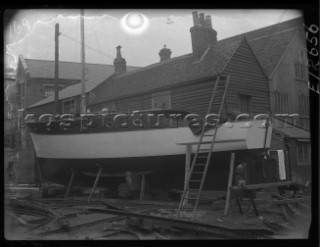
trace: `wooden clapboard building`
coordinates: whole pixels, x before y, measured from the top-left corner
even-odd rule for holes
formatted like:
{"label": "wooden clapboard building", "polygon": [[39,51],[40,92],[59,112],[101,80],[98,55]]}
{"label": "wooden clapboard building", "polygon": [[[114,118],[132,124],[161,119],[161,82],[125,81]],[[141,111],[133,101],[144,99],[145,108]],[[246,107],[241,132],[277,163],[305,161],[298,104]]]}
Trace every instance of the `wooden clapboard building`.
{"label": "wooden clapboard building", "polygon": [[[116,75],[102,83],[92,91],[96,96],[88,106],[91,112],[100,111],[104,108],[125,113],[137,110],[164,109],[175,109],[203,115],[206,113],[213,90],[214,82],[218,76],[230,76],[229,86],[226,95],[224,113],[230,118],[240,113],[256,114],[269,112],[268,81],[265,74],[245,37],[241,36],[231,40],[217,41],[217,32],[212,28],[210,16],[204,19],[203,15],[198,16],[194,12],[194,26],[190,29],[193,53],[170,59],[171,51],[165,47],[160,51],[160,62],[135,71],[125,73],[124,69],[118,69]],[[117,52],[118,63],[114,66],[121,66],[125,63],[125,59],[121,57],[120,46]]]}
{"label": "wooden clapboard building", "polygon": [[[268,79],[247,40],[243,35],[230,40],[217,41],[217,33],[212,27],[210,15],[205,18],[203,14],[198,15],[195,11],[193,15],[194,25],[191,29],[192,53],[171,59],[171,51],[165,47],[160,51],[160,62],[132,72],[125,72],[125,60],[121,54],[120,47],[117,48],[117,56],[115,60],[116,74],[102,83],[92,91],[96,95],[87,108],[92,112],[99,112],[104,109],[124,113],[129,113],[135,110],[166,109],[181,110],[204,116],[207,111],[215,82],[218,76],[229,76],[229,84],[226,94],[222,117],[232,120],[240,113],[248,113],[253,115],[270,112]],[[212,159],[214,165],[210,166],[206,182],[205,188],[218,189],[225,189],[227,185],[230,154],[229,152],[221,152]],[[160,183],[163,187],[163,178],[166,177],[166,186],[181,188],[184,175],[184,160],[181,166],[176,165],[177,170],[164,171],[150,181],[155,185]],[[239,163],[248,158],[247,154],[238,151],[235,162]],[[254,166],[254,161],[248,162]]]}

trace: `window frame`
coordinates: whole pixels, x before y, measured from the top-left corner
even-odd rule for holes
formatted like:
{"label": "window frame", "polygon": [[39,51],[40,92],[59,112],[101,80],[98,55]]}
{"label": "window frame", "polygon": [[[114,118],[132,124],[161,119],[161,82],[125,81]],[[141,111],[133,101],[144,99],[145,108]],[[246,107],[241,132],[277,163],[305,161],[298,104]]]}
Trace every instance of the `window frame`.
{"label": "window frame", "polygon": [[[60,103],[62,103],[62,113],[65,114],[75,114],[77,110],[76,100],[75,98],[72,98],[64,100]],[[65,104],[67,103],[71,103],[69,102],[73,102],[74,110],[74,112],[70,112],[70,108],[68,112],[65,111],[66,107]]]}
{"label": "window frame", "polygon": [[[239,110],[241,114],[245,113],[247,114],[251,114],[252,112],[251,105],[252,95],[248,94],[239,93]],[[243,105],[242,104],[243,101],[242,100],[243,97],[245,97],[250,100],[248,102],[249,108],[248,106],[249,110],[248,112],[243,111],[242,108]]]}
{"label": "window frame", "polygon": [[[166,109],[171,109],[171,92],[170,90],[167,90],[158,92],[152,94],[151,99],[151,106],[153,110]],[[168,107],[164,108],[160,107],[154,107],[155,102],[155,98],[160,96],[168,96]]]}
{"label": "window frame", "polygon": [[311,143],[307,141],[297,141],[296,143],[297,151],[296,149],[297,157],[297,166],[310,166],[311,164]]}

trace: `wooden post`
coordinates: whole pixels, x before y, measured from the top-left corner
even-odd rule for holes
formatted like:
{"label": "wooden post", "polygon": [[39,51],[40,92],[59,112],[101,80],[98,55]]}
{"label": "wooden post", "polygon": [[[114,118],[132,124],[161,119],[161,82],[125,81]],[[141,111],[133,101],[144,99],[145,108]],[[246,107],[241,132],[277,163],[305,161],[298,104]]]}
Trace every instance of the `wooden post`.
{"label": "wooden post", "polygon": [[98,183],[100,176],[102,172],[102,168],[98,163],[99,169],[99,170],[93,186],[90,194],[88,200],[88,202],[90,202],[94,193],[96,187]]}
{"label": "wooden post", "polygon": [[73,182],[75,173],[74,169],[71,169],[71,175],[70,180],[68,185],[67,190],[65,194],[65,197],[63,198],[67,198],[68,196]]}
{"label": "wooden post", "polygon": [[[186,147],[186,152],[185,169],[185,174],[184,185],[184,189],[185,191],[188,185],[188,181],[190,174],[191,157],[192,146],[189,144],[187,144]],[[185,199],[183,203],[183,206],[187,206],[188,204],[188,199]],[[188,198],[188,192],[187,190],[185,197],[186,198]]]}
{"label": "wooden post", "polygon": [[141,188],[140,195],[140,200],[143,200],[144,198],[145,183],[145,174],[142,174]]}
{"label": "wooden post", "polygon": [[231,194],[231,190],[233,178],[234,169],[235,153],[233,152],[232,151],[230,163],[229,175],[227,191],[226,200],[224,215],[227,216],[229,213],[230,202]]}
{"label": "wooden post", "polygon": [[59,27],[59,23],[56,23],[55,28],[55,85],[54,90],[55,88],[54,99],[55,99],[54,104],[54,115],[58,114],[60,113],[59,104],[59,34],[60,36]]}

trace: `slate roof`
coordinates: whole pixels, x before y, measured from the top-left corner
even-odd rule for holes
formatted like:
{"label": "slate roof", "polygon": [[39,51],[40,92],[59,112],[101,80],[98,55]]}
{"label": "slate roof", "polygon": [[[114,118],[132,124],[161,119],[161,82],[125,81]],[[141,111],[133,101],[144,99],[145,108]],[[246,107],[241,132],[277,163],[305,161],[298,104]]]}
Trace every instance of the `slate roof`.
{"label": "slate roof", "polygon": [[194,62],[192,54],[189,54],[178,57],[159,63],[151,65],[134,72],[121,75],[108,80],[99,86],[95,97],[91,104],[96,104],[107,100],[111,100],[126,95],[134,94],[174,85],[185,82],[208,77],[213,77],[221,73],[226,65],[227,65],[232,56],[241,43],[241,42],[245,42],[241,36],[237,39],[225,42],[219,42],[214,46],[208,50],[200,61]]}
{"label": "slate roof", "polygon": [[[114,73],[114,65],[92,64],[86,63],[86,79],[85,86],[86,92],[89,92]],[[29,71],[30,78],[43,78],[54,79],[54,61],[50,61],[29,59],[24,59],[26,68],[25,69]],[[59,78],[62,79],[76,80],[81,81],[81,70],[82,66],[81,63],[67,62],[59,61]],[[81,94],[81,83],[78,83],[67,87],[59,92],[59,99],[64,99],[72,97]],[[28,107],[29,108],[49,103],[54,101],[54,96],[50,96]],[[127,71],[132,71],[138,69],[138,67],[127,66]]]}

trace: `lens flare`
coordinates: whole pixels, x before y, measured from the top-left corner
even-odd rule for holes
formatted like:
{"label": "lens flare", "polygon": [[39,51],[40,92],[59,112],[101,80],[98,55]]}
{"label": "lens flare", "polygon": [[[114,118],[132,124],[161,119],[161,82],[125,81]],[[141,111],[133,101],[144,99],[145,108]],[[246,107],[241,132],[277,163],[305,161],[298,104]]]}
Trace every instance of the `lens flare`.
{"label": "lens flare", "polygon": [[120,24],[123,30],[129,34],[136,35],[142,34],[147,29],[149,25],[149,21],[147,17],[140,13],[132,12],[127,14],[121,19]]}

